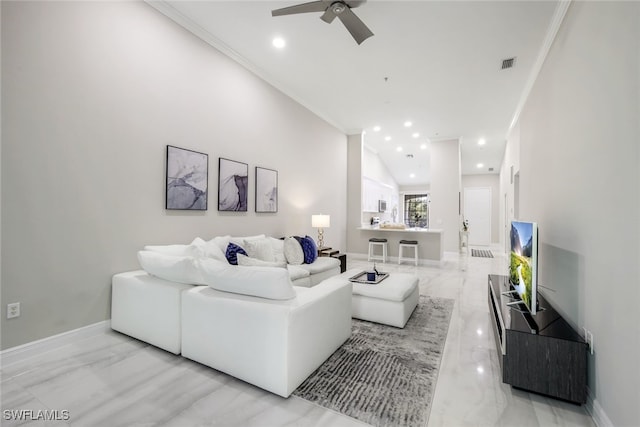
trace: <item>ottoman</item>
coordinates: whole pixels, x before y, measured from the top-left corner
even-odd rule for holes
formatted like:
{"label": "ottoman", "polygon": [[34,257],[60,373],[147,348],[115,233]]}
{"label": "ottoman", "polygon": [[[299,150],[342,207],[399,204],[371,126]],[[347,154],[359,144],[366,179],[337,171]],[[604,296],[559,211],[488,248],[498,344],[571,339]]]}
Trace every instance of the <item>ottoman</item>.
{"label": "ottoman", "polygon": [[[389,277],[377,284],[371,284],[353,283],[352,308],[352,317],[359,319],[403,328],[417,305],[419,300],[418,276],[402,273],[390,273]],[[354,269],[346,272],[340,276],[349,278],[361,272]]]}

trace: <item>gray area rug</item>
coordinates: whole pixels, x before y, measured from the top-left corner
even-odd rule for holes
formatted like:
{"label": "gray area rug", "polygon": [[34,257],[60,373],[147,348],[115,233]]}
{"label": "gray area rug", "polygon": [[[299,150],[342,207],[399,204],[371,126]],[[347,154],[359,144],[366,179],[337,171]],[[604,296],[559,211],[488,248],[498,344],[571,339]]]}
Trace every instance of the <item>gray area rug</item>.
{"label": "gray area rug", "polygon": [[474,257],[480,257],[493,258],[493,255],[491,251],[489,250],[481,250],[473,249],[471,250],[473,258]]}
{"label": "gray area rug", "polygon": [[426,426],[428,419],[454,300],[420,296],[420,302],[404,329],[353,319],[351,337],[322,365],[294,391],[294,395],[375,426]]}

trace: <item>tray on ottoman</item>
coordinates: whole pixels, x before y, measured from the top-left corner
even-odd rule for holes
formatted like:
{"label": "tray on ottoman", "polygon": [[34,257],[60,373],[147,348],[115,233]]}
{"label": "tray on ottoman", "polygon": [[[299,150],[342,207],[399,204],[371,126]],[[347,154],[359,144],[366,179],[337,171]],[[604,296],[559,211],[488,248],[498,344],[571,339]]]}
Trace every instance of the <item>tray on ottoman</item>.
{"label": "tray on ottoman", "polygon": [[369,284],[377,284],[388,277],[390,273],[382,273],[376,274],[376,279],[372,281],[368,280],[366,271],[363,271],[349,278],[349,281],[358,283]]}

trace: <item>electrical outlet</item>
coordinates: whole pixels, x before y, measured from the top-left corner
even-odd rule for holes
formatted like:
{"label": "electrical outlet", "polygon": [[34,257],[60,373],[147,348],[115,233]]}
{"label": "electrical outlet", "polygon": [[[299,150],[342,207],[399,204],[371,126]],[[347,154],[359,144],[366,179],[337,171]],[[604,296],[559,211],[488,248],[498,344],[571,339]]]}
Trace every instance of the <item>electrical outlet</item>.
{"label": "electrical outlet", "polygon": [[18,302],[16,303],[11,303],[7,305],[7,319],[15,318],[20,316],[20,303]]}

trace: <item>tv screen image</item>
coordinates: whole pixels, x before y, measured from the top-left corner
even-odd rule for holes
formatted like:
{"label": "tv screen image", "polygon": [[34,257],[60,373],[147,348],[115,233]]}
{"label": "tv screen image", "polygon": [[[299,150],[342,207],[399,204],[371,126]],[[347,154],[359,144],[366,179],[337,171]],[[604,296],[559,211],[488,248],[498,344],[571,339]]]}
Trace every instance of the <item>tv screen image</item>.
{"label": "tv screen image", "polygon": [[537,236],[538,228],[536,223],[532,222],[516,221],[512,221],[511,225],[510,240],[510,264],[509,271],[510,283],[517,292],[531,314],[536,314],[537,298]]}

